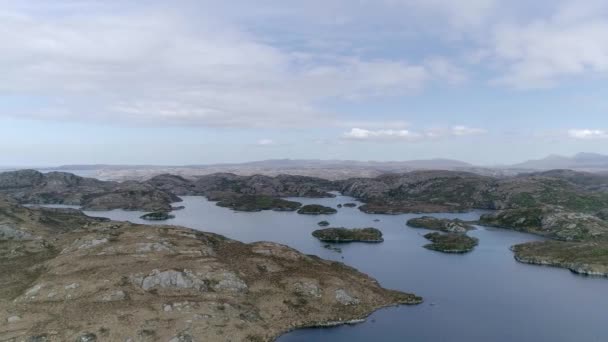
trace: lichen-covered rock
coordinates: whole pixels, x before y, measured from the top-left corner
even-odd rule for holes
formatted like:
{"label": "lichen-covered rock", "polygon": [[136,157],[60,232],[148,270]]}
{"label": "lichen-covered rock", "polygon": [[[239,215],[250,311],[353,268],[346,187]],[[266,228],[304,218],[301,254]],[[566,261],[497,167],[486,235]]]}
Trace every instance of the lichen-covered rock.
{"label": "lichen-covered rock", "polygon": [[337,289],[335,292],[335,298],[340,304],[345,305],[356,305],[360,303],[360,300],[357,298],[352,296],[347,292],[343,289]]}
{"label": "lichen-covered rock", "polygon": [[189,270],[180,271],[174,270],[168,270],[162,271],[155,269],[149,274],[144,276],[140,275],[133,275],[130,277],[133,283],[139,286],[146,291],[154,288],[175,289],[194,289],[198,291],[206,291],[208,287],[207,283],[203,280],[199,278]]}

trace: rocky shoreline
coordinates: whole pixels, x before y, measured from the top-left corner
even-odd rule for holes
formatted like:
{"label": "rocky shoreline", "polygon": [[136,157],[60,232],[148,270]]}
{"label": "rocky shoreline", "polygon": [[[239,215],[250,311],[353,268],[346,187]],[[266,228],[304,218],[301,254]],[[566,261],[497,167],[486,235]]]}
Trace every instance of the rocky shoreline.
{"label": "rocky shoreline", "polygon": [[415,295],[382,288],[374,279],[343,264],[306,255],[286,246],[271,242],[243,243],[217,235],[174,226],[151,226],[91,218],[76,210],[51,210],[23,207],[12,201],[0,198],[0,284],[0,340],[64,341],[83,340],[135,340],[188,341],[195,337],[210,341],[270,341],[290,330],[301,327],[353,322],[362,319],[377,309],[393,305],[418,304],[423,300]]}

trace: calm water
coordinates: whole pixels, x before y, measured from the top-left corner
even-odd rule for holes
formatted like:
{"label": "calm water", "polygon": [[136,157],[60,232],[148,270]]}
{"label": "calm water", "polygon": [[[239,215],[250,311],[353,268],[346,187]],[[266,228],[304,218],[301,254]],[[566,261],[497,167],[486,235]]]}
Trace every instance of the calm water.
{"label": "calm water", "polygon": [[[307,329],[291,332],[280,338],[279,342],[320,341],[484,341],[568,341],[608,341],[608,279],[580,277],[561,269],[526,265],[515,262],[509,248],[512,244],[539,239],[531,235],[481,227],[470,234],[480,238],[480,245],[471,253],[464,255],[450,255],[426,250],[421,246],[428,242],[421,236],[427,231],[405,227],[406,219],[420,215],[367,215],[354,208],[341,208],[336,215],[309,216],[283,212],[240,213],[216,206],[202,197],[183,197],[186,209],[174,212],[176,218],[162,223],[179,225],[216,233],[245,242],[265,240],[287,244],[305,253],[344,262],[378,279],[384,287],[413,292],[424,297],[426,302],[418,306],[408,306],[379,310],[363,324],[326,329]],[[383,231],[386,242],[379,244],[355,243],[341,246],[342,254],[327,249],[310,235],[320,220],[328,220],[332,226],[359,227],[375,226]],[[117,210],[106,212],[86,212],[92,216],[100,216],[140,223],[147,223],[138,218],[142,213]],[[339,196],[331,199],[296,199],[304,203],[317,203],[336,207],[338,203],[355,202],[352,198]],[[439,214],[435,216],[476,220],[480,212],[464,214]]]}

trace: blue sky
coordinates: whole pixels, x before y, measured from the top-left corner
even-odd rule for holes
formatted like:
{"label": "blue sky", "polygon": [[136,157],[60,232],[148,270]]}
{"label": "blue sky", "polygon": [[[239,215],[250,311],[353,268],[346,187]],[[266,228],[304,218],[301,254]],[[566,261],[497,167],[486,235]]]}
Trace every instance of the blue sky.
{"label": "blue sky", "polygon": [[582,151],[608,153],[608,3],[599,0],[505,1],[390,0],[228,1],[74,1],[0,0],[0,165],[52,165],[69,163],[192,164],[245,161],[275,158],[397,160],[443,157],[487,165],[510,163],[551,154],[573,154]]}

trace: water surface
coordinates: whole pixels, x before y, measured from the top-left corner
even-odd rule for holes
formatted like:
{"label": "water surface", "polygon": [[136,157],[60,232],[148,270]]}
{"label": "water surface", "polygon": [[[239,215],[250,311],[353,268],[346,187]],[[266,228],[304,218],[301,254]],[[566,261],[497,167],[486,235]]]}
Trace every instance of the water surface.
{"label": "water surface", "polygon": [[[515,261],[509,249],[512,244],[540,239],[532,235],[503,230],[480,227],[470,234],[480,239],[480,245],[471,253],[463,255],[451,255],[427,250],[421,247],[429,242],[422,236],[428,231],[406,227],[407,219],[421,215],[372,215],[363,213],[355,208],[341,208],[336,215],[307,216],[289,212],[274,212],[242,213],[219,207],[201,197],[183,197],[185,209],[172,213],[177,217],[159,224],[173,224],[216,233],[245,242],[267,240],[286,244],[305,253],[344,262],[378,279],[384,287],[415,293],[425,298],[424,304],[384,309],[375,313],[363,324],[326,329],[304,329],[289,333],[280,338],[279,342],[322,341],[342,342],[351,341],[501,341],[565,341],[608,341],[608,279],[577,276],[562,269],[521,264]],[[357,227],[375,227],[383,230],[385,242],[378,244],[353,243],[339,246],[343,253],[331,251],[310,235],[320,220],[328,220],[332,226]],[[88,215],[148,224],[155,224],[138,218],[144,213],[115,210],[104,212],[87,212]],[[329,199],[293,199],[305,203],[316,203],[335,207],[338,203],[357,202],[348,197],[340,196]],[[437,214],[432,216],[476,220],[481,212],[462,214]]]}

